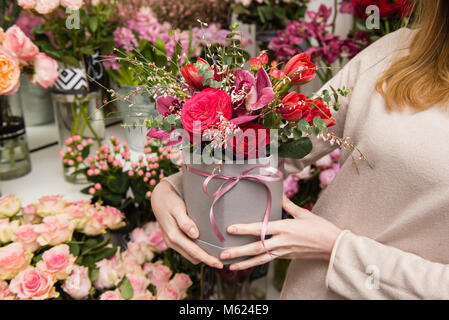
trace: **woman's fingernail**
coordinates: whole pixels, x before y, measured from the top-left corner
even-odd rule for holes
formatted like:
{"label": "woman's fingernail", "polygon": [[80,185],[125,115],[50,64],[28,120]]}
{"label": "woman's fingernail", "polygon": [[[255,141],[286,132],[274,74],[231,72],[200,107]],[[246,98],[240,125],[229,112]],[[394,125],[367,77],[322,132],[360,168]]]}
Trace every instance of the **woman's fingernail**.
{"label": "woman's fingernail", "polygon": [[232,271],[236,271],[240,269],[239,268],[238,265],[231,265],[229,269]]}
{"label": "woman's fingernail", "polygon": [[190,236],[192,237],[196,237],[197,233],[196,234],[196,229],[193,227],[192,227],[189,232]]}
{"label": "woman's fingernail", "polygon": [[215,268],[222,269],[222,264],[220,263],[215,263],[213,264]]}
{"label": "woman's fingernail", "polygon": [[236,227],[232,226],[231,225],[228,229],[228,232],[233,233],[237,232],[236,231]]}
{"label": "woman's fingernail", "polygon": [[227,252],[222,252],[221,257],[223,258],[221,259],[226,259],[230,257],[230,254]]}

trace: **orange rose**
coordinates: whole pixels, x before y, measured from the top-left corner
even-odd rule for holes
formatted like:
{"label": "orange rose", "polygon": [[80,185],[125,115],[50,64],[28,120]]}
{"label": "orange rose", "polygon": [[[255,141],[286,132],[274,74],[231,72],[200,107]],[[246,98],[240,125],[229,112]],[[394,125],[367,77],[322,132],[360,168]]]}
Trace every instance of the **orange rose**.
{"label": "orange rose", "polygon": [[20,85],[19,79],[20,77],[20,68],[18,62],[15,58],[5,51],[0,49],[0,95],[10,95],[16,92]]}
{"label": "orange rose", "polygon": [[0,46],[5,39],[5,35],[4,31],[0,26]]}

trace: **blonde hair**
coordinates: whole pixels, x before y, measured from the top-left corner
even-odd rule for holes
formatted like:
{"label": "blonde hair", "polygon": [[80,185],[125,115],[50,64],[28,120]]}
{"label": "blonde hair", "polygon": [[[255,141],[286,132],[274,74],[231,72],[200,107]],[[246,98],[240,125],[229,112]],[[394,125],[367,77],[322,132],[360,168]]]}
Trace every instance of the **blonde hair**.
{"label": "blonde hair", "polygon": [[384,73],[377,82],[376,90],[384,96],[388,110],[402,110],[407,106],[416,111],[424,110],[436,105],[449,102],[449,0],[419,0],[414,26],[417,30],[410,44],[408,55],[398,59]]}

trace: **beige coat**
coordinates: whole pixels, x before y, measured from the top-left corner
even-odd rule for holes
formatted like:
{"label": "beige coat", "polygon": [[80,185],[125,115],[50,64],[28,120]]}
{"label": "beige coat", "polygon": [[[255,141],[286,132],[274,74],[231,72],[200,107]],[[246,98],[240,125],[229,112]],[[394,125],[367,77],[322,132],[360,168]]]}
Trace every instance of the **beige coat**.
{"label": "beige coat", "polygon": [[[341,137],[349,137],[362,151],[374,166],[372,170],[363,161],[357,160],[358,173],[348,152],[342,152],[340,172],[332,183],[322,194],[313,211],[346,231],[341,234],[335,245],[330,262],[314,260],[293,260],[280,298],[290,299],[449,299],[449,113],[437,107],[416,114],[409,111],[392,113],[387,111],[383,97],[374,90],[378,78],[395,58],[407,53],[407,47],[413,31],[402,29],[379,40],[350,61],[326,86],[340,87],[345,86],[351,88],[351,94],[342,104],[340,111],[333,113],[338,123],[330,131]],[[324,142],[314,141],[313,152],[304,159],[297,161],[287,160],[286,172],[296,172],[331,151],[333,147]],[[178,191],[182,190],[180,174],[168,178]]]}

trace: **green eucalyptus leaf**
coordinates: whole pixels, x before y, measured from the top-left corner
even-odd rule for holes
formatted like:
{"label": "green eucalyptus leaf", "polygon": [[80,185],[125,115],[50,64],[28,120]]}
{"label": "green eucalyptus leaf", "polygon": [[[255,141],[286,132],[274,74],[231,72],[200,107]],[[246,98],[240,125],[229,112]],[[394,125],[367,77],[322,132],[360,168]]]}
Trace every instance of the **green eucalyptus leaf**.
{"label": "green eucalyptus leaf", "polygon": [[300,159],[303,158],[311,152],[312,148],[312,143],[309,138],[300,138],[302,139],[292,141],[287,143],[281,144],[279,150],[279,157],[284,158]]}

